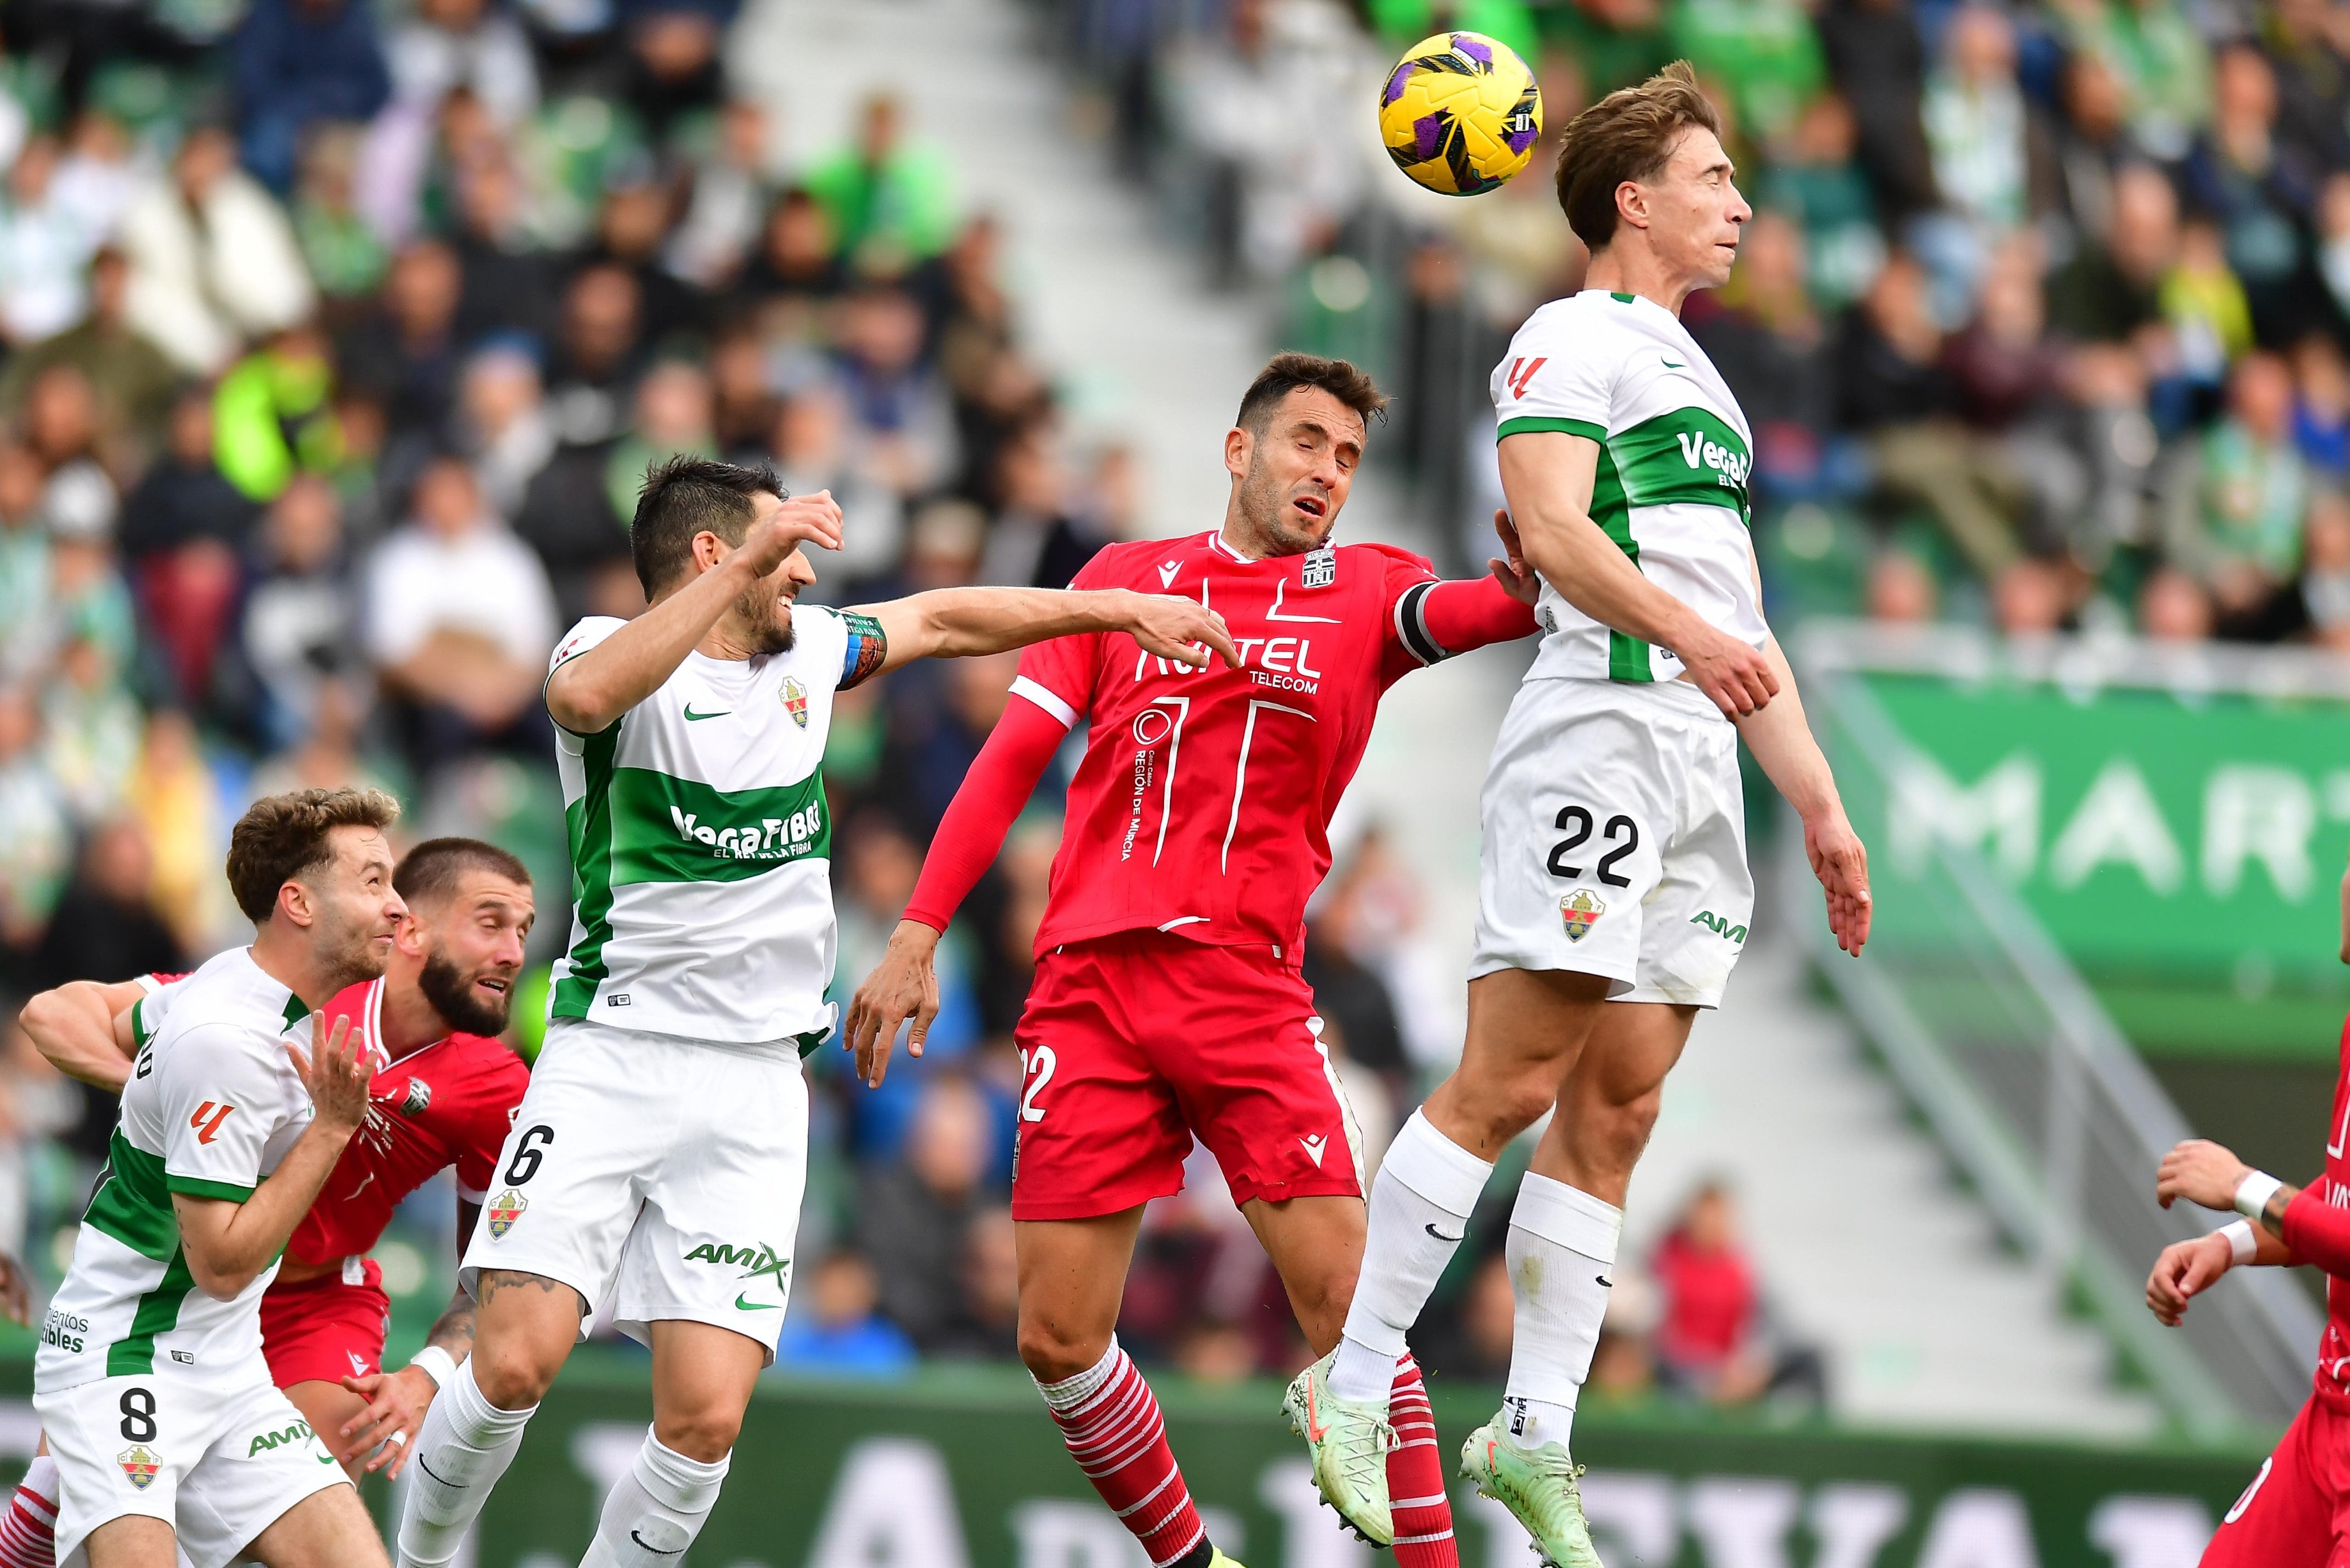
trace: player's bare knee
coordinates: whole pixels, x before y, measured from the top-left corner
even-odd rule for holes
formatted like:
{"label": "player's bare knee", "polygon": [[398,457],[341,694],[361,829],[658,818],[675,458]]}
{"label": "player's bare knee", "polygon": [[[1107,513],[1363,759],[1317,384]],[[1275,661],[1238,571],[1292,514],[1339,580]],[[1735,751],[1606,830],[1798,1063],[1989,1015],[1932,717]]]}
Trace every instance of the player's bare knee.
{"label": "player's bare knee", "polygon": [[1099,1344],[1090,1343],[1094,1337],[1043,1316],[1022,1314],[1017,1333],[1017,1350],[1023,1363],[1037,1382],[1048,1384],[1061,1382],[1087,1371],[1098,1363],[1107,1348],[1106,1334]]}
{"label": "player's bare knee", "polygon": [[654,1436],[665,1448],[690,1459],[707,1464],[719,1462],[733,1449],[739,1436],[743,1412],[729,1401],[716,1400],[692,1409],[657,1415],[654,1424]]}
{"label": "player's bare knee", "polygon": [[509,1411],[529,1408],[541,1401],[563,1362],[559,1355],[550,1362],[538,1347],[516,1337],[491,1342],[477,1342],[470,1356],[473,1377],[486,1400],[496,1408]]}

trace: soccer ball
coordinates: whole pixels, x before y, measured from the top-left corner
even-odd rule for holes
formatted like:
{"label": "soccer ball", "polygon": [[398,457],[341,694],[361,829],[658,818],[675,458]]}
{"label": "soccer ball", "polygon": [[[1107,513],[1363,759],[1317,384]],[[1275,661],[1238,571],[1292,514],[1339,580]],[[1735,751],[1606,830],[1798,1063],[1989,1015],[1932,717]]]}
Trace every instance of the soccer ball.
{"label": "soccer ball", "polygon": [[1387,78],[1379,98],[1380,130],[1389,157],[1408,176],[1424,187],[1446,194],[1466,196],[1494,189],[1524,169],[1542,128],[1541,95],[1532,71],[1516,53],[1494,38],[1471,31],[1434,35],[1412,47]]}

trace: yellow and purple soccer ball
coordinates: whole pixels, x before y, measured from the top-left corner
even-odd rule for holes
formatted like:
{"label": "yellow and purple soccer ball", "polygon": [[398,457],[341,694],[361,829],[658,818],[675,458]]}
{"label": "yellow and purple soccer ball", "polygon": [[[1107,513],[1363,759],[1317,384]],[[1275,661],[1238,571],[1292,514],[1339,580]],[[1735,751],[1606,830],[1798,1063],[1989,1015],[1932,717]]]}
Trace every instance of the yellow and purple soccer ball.
{"label": "yellow and purple soccer ball", "polygon": [[1496,188],[1525,168],[1542,128],[1542,98],[1533,73],[1516,52],[1482,34],[1458,31],[1432,36],[1412,47],[1393,69],[1381,90],[1378,111],[1383,141],[1393,162],[1417,183],[1443,194],[1467,196]]}

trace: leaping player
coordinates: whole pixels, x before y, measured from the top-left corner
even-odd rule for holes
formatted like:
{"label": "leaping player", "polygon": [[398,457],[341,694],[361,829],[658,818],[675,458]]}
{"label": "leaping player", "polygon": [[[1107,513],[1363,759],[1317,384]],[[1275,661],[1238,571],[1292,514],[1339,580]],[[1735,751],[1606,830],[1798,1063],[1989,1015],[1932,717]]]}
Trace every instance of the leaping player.
{"label": "leaping player", "polygon": [[1752,911],[1737,754],[1740,738],[1798,815],[1836,940],[1856,954],[1870,924],[1866,856],[1804,717],[1786,660],[1764,621],[1749,522],[1752,431],[1730,389],[1679,320],[1688,296],[1728,281],[1747,208],[1719,139],[1720,120],[1685,62],[1588,108],[1566,129],[1556,172],[1561,206],[1592,254],[1585,290],[1534,311],[1492,376],[1503,483],[1526,559],[1540,575],[1544,643],[1499,732],[1483,794],[1480,903],[1462,1061],[1389,1146],[1372,1191],[1362,1270],[1338,1351],[1295,1383],[1289,1397],[1326,1499],[1352,1517],[1386,1508],[1387,1476],[1360,1456],[1385,1416],[1392,1367],[1504,1146],[1555,1108],[1520,1189],[1506,1244],[1516,1311],[1506,1404],[1462,1450],[1462,1473],[1509,1509],[1557,1568],[1596,1568],[1567,1438],[1606,1308],[1629,1179],[1698,1010],[1718,1006]]}
{"label": "leaping player", "polygon": [[[293,1236],[261,1307],[262,1347],[272,1378],[357,1480],[363,1468],[398,1477],[433,1395],[471,1349],[475,1309],[460,1290],[406,1369],[388,1374],[381,1366],[390,1306],[372,1252],[399,1202],[444,1168],[455,1167],[460,1250],[476,1224],[496,1156],[529,1079],[525,1066],[501,1042],[535,910],[531,879],[521,861],[499,847],[473,839],[441,838],[416,845],[400,861],[392,881],[408,911],[396,923],[385,975],[343,990],[318,1011],[328,1028],[341,1020],[375,1054],[368,1115]],[[33,998],[20,1021],[41,1053],[68,1075],[120,1094],[136,1057],[179,998],[181,976],[152,976],[111,984],[79,981]],[[55,1467],[45,1454],[33,1461],[0,1528],[0,1563],[10,1568],[44,1568],[54,1561]]]}
{"label": "leaping player", "polygon": [[[2312,1265],[2327,1274],[2328,1319],[2319,1353],[2313,1393],[2246,1490],[2225,1515],[2200,1559],[2201,1568],[2334,1568],[2350,1555],[2350,1023],[2345,1022],[2323,1174],[2303,1189],[2246,1166],[2225,1147],[2204,1139],[2183,1141],[2163,1158],[2158,1175],[2157,1199],[2168,1209],[2178,1199],[2241,1216],[2215,1232],[2165,1248],[2148,1277],[2147,1306],[2163,1324],[2177,1326],[2194,1297],[2209,1290],[2233,1267]],[[2342,923],[2339,958],[2350,964],[2350,872],[2341,886]]]}
{"label": "leaping player", "polygon": [[[1232,628],[1242,667],[1192,670],[1108,633],[1061,639],[1024,655],[1010,702],[935,834],[918,888],[882,961],[852,1002],[847,1039],[868,1082],[879,1083],[901,1020],[917,1055],[938,1006],[935,946],[1071,729],[1089,726],[1036,942],[1037,971],[1016,1036],[1024,1070],[1012,1196],[1019,1247],[1019,1350],[1081,1469],[1159,1568],[1230,1563],[1209,1541],[1167,1443],[1154,1396],[1113,1334],[1144,1204],[1177,1191],[1195,1134],[1216,1156],[1235,1200],[1273,1261],[1315,1354],[1336,1345],[1360,1259],[1365,1223],[1357,1131],[1323,1045],[1312,992],[1300,975],[1305,906],[1332,863],[1326,827],[1367,743],[1380,695],[1405,673],[1461,651],[1534,631],[1532,578],[1496,561],[1493,578],[1442,583],[1422,558],[1383,545],[1331,542],[1364,449],[1367,421],[1386,400],[1354,365],[1292,353],[1275,357],[1248,388],[1222,452],[1232,485],[1222,526],[1183,539],[1110,545],[1077,575],[1076,585],[1175,591],[1216,607]],[[1458,1562],[1432,1419],[1418,1369],[1399,1344],[1386,1360],[1380,1394],[1395,1387],[1395,1428],[1364,1431],[1360,1458],[1393,1477],[1395,1505],[1348,1514],[1349,1522],[1410,1568]]]}

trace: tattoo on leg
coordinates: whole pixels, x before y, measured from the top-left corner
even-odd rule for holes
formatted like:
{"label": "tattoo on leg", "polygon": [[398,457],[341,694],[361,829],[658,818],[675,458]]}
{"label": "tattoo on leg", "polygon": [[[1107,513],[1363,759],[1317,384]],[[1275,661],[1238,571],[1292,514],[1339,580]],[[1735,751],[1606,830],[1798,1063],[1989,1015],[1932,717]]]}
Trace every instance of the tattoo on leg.
{"label": "tattoo on leg", "polygon": [[578,1299],[577,1293],[566,1283],[543,1276],[524,1272],[484,1270],[478,1274],[477,1279],[481,1304],[485,1305],[501,1292],[534,1288],[546,1293],[564,1292]]}

